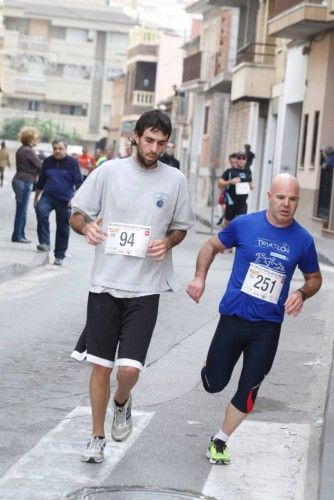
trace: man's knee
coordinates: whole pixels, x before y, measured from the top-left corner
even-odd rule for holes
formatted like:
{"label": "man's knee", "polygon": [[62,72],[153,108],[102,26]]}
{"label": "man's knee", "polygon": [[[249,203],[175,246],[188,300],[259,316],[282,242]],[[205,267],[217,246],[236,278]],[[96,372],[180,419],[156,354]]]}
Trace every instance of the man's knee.
{"label": "man's knee", "polygon": [[121,379],[131,379],[135,378],[139,376],[140,371],[138,368],[130,366],[120,366],[117,371],[117,375],[116,375],[118,380]]}
{"label": "man's knee", "polygon": [[92,367],[92,376],[96,379],[101,380],[99,381],[104,381],[109,379],[112,371],[112,369],[107,367],[95,364],[93,364]]}
{"label": "man's knee", "polygon": [[209,378],[207,374],[206,366],[204,366],[201,371],[201,375],[203,386],[206,391],[210,393],[215,393],[220,392],[225,388],[228,383],[229,380],[223,380],[215,381]]}

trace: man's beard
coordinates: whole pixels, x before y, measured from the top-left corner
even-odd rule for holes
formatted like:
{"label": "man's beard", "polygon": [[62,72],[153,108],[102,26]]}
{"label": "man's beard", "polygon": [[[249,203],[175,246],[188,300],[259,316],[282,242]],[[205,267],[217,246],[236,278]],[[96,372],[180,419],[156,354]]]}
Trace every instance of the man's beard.
{"label": "man's beard", "polygon": [[147,161],[141,153],[138,146],[137,147],[137,159],[140,164],[146,168],[151,168],[155,166],[157,162],[157,158],[148,163]]}

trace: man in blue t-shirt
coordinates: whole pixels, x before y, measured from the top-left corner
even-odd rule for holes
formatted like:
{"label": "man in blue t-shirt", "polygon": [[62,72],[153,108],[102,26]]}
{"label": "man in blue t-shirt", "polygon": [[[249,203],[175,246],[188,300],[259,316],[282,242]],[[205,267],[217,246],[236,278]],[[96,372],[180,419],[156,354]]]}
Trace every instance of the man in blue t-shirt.
{"label": "man in blue t-shirt", "polygon": [[48,252],[50,249],[50,235],[49,220],[50,212],[55,210],[56,214],[56,236],[54,253],[55,257],[54,264],[59,266],[63,263],[68,245],[70,230],[69,221],[71,213],[71,200],[74,195],[74,191],[80,187],[82,183],[82,178],[78,162],[72,157],[67,155],[67,143],[63,140],[55,140],[52,142],[53,154],[43,161],[42,170],[37,183],[34,202],[37,219],[37,230],[39,242],[36,249],[41,252]]}
{"label": "man in blue t-shirt", "polygon": [[[187,292],[194,301],[198,303],[204,291],[207,273],[216,254],[232,247],[236,248],[234,263],[227,287],[219,306],[221,317],[209,349],[206,363],[201,372],[203,385],[206,391],[212,393],[221,391],[228,383],[239,357],[243,353],[243,366],[237,390],[226,410],[222,428],[210,439],[207,456],[212,464],[228,464],[230,461],[226,444],[230,436],[252,410],[261,383],[270,370],[276,353],[284,313],[295,316],[301,312],[304,301],[314,295],[320,288],[322,280],[313,238],[306,230],[295,221],[294,216],[299,202],[300,188],[297,178],[285,173],[276,176],[268,193],[269,205],[268,210],[241,216],[236,218],[216,236],[212,236],[201,248],[197,260],[195,277],[188,287]],[[297,266],[303,274],[304,282],[302,287],[289,293],[290,282]]]}

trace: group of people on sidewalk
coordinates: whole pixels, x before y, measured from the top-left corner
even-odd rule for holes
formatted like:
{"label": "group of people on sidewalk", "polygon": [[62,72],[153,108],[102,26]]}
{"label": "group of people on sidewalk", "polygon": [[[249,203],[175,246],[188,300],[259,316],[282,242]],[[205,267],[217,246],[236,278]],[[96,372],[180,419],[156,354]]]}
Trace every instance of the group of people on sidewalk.
{"label": "group of people on sidewalk", "polygon": [[71,213],[71,208],[70,204],[75,190],[79,188],[82,183],[82,178],[77,160],[67,154],[67,143],[61,139],[52,141],[53,154],[41,161],[33,149],[39,140],[38,131],[33,127],[24,127],[20,132],[19,138],[22,144],[16,152],[16,173],[12,181],[12,185],[16,199],[16,209],[13,232],[11,238],[12,242],[28,244],[32,242],[26,237],[25,231],[27,211],[31,193],[35,190],[34,204],[37,220],[37,232],[39,243],[36,250],[47,252],[51,249],[49,217],[52,210],[56,212],[56,233],[54,254],[55,258],[54,265],[62,265],[68,245],[70,230],[69,221]]}

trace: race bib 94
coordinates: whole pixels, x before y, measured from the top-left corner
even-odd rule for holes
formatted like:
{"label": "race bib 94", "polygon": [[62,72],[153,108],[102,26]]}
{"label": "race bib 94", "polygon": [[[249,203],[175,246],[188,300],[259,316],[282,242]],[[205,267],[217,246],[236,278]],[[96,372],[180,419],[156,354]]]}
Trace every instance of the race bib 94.
{"label": "race bib 94", "polygon": [[151,233],[151,227],[149,226],[136,225],[114,222],[109,222],[108,225],[106,247],[105,253],[110,254],[115,254],[142,258],[146,258],[147,249]]}

